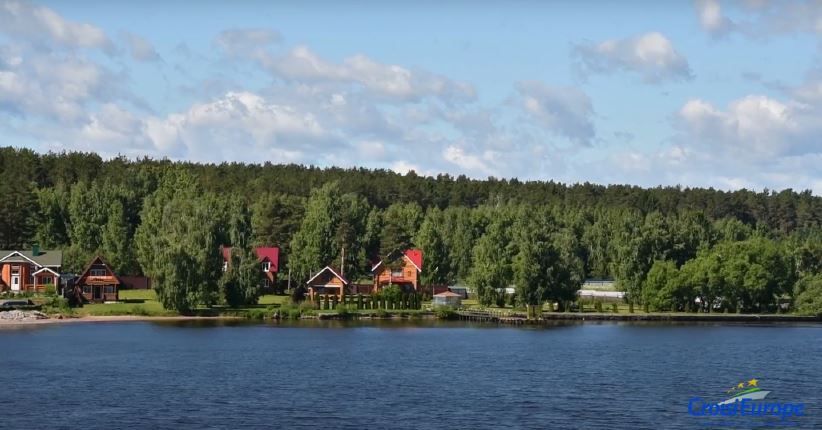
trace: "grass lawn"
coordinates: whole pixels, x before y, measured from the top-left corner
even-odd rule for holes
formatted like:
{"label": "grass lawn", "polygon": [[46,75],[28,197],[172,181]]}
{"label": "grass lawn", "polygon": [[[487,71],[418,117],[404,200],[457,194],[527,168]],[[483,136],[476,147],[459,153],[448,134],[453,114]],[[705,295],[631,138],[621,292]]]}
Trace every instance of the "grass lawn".
{"label": "grass lawn", "polygon": [[119,290],[119,298],[122,300],[152,300],[156,301],[156,295],[153,289],[147,289],[143,290]]}
{"label": "grass lawn", "polygon": [[267,294],[269,295],[264,295],[259,298],[258,304],[267,306],[272,305],[283,305],[289,300],[289,296],[285,295],[279,295]]}
{"label": "grass lawn", "polygon": [[125,315],[156,316],[168,316],[179,315],[175,312],[164,309],[158,301],[154,300],[147,300],[143,303],[122,303],[100,304],[87,304],[82,307],[75,308],[75,312],[81,316],[102,316]]}

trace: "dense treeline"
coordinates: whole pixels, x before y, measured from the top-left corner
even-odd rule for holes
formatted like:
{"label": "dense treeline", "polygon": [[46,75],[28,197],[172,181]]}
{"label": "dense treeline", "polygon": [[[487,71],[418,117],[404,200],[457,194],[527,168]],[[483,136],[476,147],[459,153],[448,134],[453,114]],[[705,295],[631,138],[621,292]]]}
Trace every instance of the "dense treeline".
{"label": "dense treeline", "polygon": [[[489,179],[482,181],[444,175],[435,178],[377,170],[268,165],[175,163],[165,160],[103,160],[95,154],[71,153],[40,155],[25,149],[1,148],[3,204],[0,208],[0,249],[25,247],[33,244],[65,250],[64,269],[77,272],[95,253],[103,254],[120,273],[151,275],[165,306],[184,310],[200,304],[253,302],[257,295],[251,248],[257,243],[282,247],[281,273],[290,272],[294,286],[327,264],[339,265],[344,252],[346,276],[353,279],[367,275],[371,258],[411,244],[425,249],[424,284],[466,283],[476,288],[482,303],[502,305],[512,300],[501,292],[515,285],[517,303],[530,307],[551,300],[565,306],[586,277],[615,277],[632,302],[660,310],[697,311],[775,311],[779,299],[793,300],[796,308],[808,313],[822,310],[821,264],[822,258],[822,199],[807,191],[755,192],[671,187],[649,188]],[[219,244],[235,245],[232,268],[224,275],[220,270]]]}

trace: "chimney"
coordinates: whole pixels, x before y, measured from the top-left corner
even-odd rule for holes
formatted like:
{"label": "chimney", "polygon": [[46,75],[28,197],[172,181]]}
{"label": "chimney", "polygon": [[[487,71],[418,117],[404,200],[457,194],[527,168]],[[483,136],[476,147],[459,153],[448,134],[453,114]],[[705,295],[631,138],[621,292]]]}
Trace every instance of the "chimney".
{"label": "chimney", "polygon": [[32,247],[32,256],[36,256],[35,257],[40,255],[40,248],[39,244],[34,244]]}

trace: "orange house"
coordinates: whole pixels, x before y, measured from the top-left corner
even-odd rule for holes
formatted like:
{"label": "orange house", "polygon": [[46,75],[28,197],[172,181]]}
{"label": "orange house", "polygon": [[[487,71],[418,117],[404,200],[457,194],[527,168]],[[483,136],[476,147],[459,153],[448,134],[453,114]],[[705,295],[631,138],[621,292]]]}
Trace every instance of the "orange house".
{"label": "orange house", "polygon": [[41,250],[35,245],[31,251],[5,250],[0,250],[0,291],[44,293],[47,286],[60,287],[60,268],[62,264],[62,251]]}
{"label": "orange house", "polygon": [[420,285],[420,274],[422,270],[423,256],[422,250],[418,249],[409,249],[401,252],[395,251],[372,267],[372,271],[374,279],[374,292],[378,292],[387,285],[399,285],[405,292],[419,291]]}
{"label": "orange house", "polygon": [[[256,247],[255,252],[264,274],[261,286],[265,289],[269,289],[273,288],[276,282],[279,266],[279,248],[275,247]],[[223,267],[223,271],[227,271],[231,261],[231,253],[232,247],[226,246],[222,246]]]}
{"label": "orange house", "polygon": [[85,300],[93,302],[119,301],[119,288],[122,284],[121,280],[113,271],[108,263],[103,260],[99,255],[90,262],[80,276],[75,280],[75,287],[80,289]]}
{"label": "orange house", "polygon": [[329,266],[327,266],[307,281],[309,299],[313,301],[317,295],[335,295],[342,301],[350,282]]}

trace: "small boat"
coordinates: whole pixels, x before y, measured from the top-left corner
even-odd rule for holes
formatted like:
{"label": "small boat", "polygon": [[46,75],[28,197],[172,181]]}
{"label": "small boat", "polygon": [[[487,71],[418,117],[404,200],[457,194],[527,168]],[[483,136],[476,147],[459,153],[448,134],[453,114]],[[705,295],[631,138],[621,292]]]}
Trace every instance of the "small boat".
{"label": "small boat", "polygon": [[766,391],[758,388],[752,388],[752,389],[741,392],[726,400],[722,402],[718,403],[718,405],[722,405],[731,404],[745,399],[754,400],[761,400],[766,398],[770,391]]}

